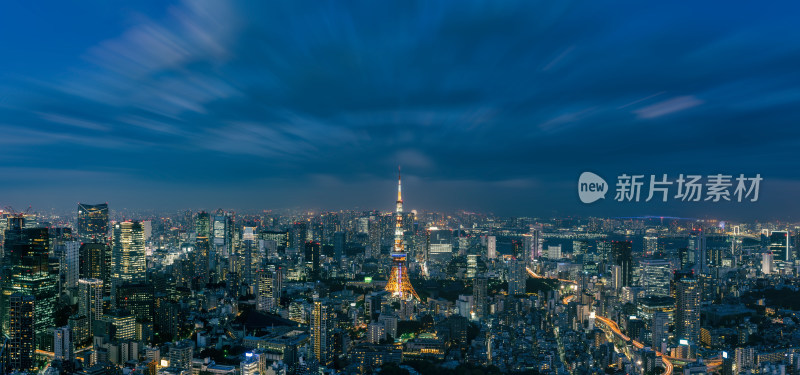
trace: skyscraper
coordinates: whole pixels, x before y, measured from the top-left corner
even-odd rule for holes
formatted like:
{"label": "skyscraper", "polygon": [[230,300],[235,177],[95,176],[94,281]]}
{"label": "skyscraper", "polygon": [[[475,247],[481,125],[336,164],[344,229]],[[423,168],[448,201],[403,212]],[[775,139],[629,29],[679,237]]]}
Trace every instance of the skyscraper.
{"label": "skyscraper", "polygon": [[488,259],[496,259],[497,255],[496,248],[496,237],[494,236],[487,236],[487,255]]}
{"label": "skyscraper", "polygon": [[670,294],[671,265],[667,260],[657,259],[644,259],[639,262],[640,272],[639,280],[642,287],[644,287],[648,295],[665,296],[669,296]]}
{"label": "skyscraper", "polygon": [[693,263],[692,269],[701,274],[706,273],[708,266],[708,261],[706,251],[707,251],[705,234],[702,230],[698,230],[690,234],[688,241],[689,260]]}
{"label": "skyscraper", "polygon": [[539,253],[540,230],[537,228],[532,228],[529,234],[523,234],[523,251],[522,258],[526,263],[527,266],[531,266],[534,260],[538,257]]}
{"label": "skyscraper", "polygon": [[789,262],[793,260],[792,254],[790,251],[788,231],[772,231],[769,237],[769,249],[772,253],[774,255],[774,259],[786,262]]}
{"label": "skyscraper", "polygon": [[113,267],[112,278],[112,294],[117,285],[130,282],[135,283],[140,283],[146,281],[146,272],[144,238],[144,233],[142,225],[136,221],[126,221],[124,222],[115,224],[113,230],[112,263]]}
{"label": "skyscraper", "polygon": [[663,351],[662,344],[666,344],[668,342],[669,334],[668,330],[669,328],[669,314],[662,311],[658,311],[653,314],[651,322],[651,330],[652,346],[654,350]]}
{"label": "skyscraper", "polygon": [[108,235],[109,227],[109,212],[107,203],[98,204],[94,205],[79,203],[77,215],[77,229],[79,240],[86,242],[92,242],[105,243]]}
{"label": "skyscraper", "polygon": [[78,315],[87,317],[88,331],[89,338],[93,336],[92,326],[94,321],[102,318],[103,312],[103,298],[104,284],[102,280],[98,279],[80,279],[78,283],[79,284],[78,303]]}
{"label": "skyscraper", "polygon": [[257,275],[258,281],[256,285],[256,289],[257,303],[256,308],[260,311],[272,311],[277,308],[280,302],[283,278],[283,268],[273,264],[268,264],[257,271]]}
{"label": "skyscraper", "polygon": [[79,271],[79,251],[80,245],[79,241],[70,240],[64,241],[56,245],[54,252],[59,260],[59,269],[61,289],[74,291],[74,289],[78,287]]}
{"label": "skyscraper", "polygon": [[473,279],[473,303],[475,315],[480,318],[486,317],[487,307],[487,291],[488,281],[486,277],[482,276],[478,276]]}
{"label": "skyscraper", "polygon": [[310,274],[311,280],[317,281],[320,277],[321,257],[321,248],[320,243],[316,242],[309,241],[305,243],[305,262],[309,267],[311,272]]}
{"label": "skyscraper", "polygon": [[510,260],[508,263],[508,294],[511,296],[525,294],[526,290],[527,272],[526,274],[525,263],[521,260]]}
{"label": "skyscraper", "polygon": [[331,334],[333,318],[331,315],[330,307],[320,301],[314,301],[311,316],[311,326],[310,324],[312,350],[315,357],[320,364],[326,365],[334,361],[331,354],[333,345]]}
{"label": "skyscraper", "polygon": [[404,249],[404,239],[403,222],[403,204],[401,190],[401,178],[398,172],[398,194],[396,204],[396,214],[394,247],[391,254],[393,265],[386,288],[392,295],[392,296],[401,300],[420,299],[410,282],[406,265],[406,261],[407,255]]}
{"label": "skyscraper", "polygon": [[58,260],[50,261],[48,228],[24,228],[24,219],[16,217],[9,221],[9,228],[6,232],[5,246],[6,252],[5,266],[10,268],[10,273],[3,286],[3,303],[0,310],[4,315],[4,327],[9,327],[9,296],[17,292],[33,296],[35,301],[33,325],[35,333],[37,348],[48,349],[44,344],[50,341],[47,330],[54,326],[55,305],[58,293],[57,289],[58,279]]}
{"label": "skyscraper", "polygon": [[80,278],[89,279],[97,279],[103,281],[106,294],[110,293],[111,277],[112,271],[112,252],[111,247],[106,244],[98,243],[83,243],[79,249],[80,261]]}
{"label": "skyscraper", "polygon": [[631,286],[632,278],[632,241],[612,241],[612,247],[613,264],[620,266],[621,278],[621,286]]}
{"label": "skyscraper", "polygon": [[153,284],[147,283],[126,283],[117,287],[116,302],[117,307],[128,311],[133,314],[138,322],[152,322],[154,310],[154,288]]}
{"label": "skyscraper", "polygon": [[675,334],[676,338],[689,340],[695,343],[699,342],[700,328],[700,302],[701,296],[698,281],[693,274],[687,273],[675,273],[676,302],[675,319]]}
{"label": "skyscraper", "polygon": [[8,353],[9,359],[8,363],[11,370],[22,371],[30,371],[33,367],[33,362],[35,346],[34,313],[35,298],[33,296],[20,293],[13,293],[9,298],[9,327],[8,332],[9,340]]}
{"label": "skyscraper", "polygon": [[345,247],[345,232],[335,232],[333,236],[334,255],[334,259],[340,260],[344,257]]}

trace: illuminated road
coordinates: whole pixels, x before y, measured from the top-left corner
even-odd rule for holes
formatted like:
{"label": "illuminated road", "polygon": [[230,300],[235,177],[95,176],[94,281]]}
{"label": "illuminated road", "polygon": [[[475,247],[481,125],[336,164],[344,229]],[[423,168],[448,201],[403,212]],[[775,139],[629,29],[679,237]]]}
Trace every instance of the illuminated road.
{"label": "illuminated road", "polygon": [[[643,344],[635,340],[630,340],[632,339],[620,331],[618,325],[614,322],[602,316],[595,316],[595,320],[602,323],[623,341],[638,349],[644,348]],[[672,375],[674,367],[671,360],[672,358],[656,350],[656,356],[661,357],[665,370],[664,375]],[[526,267],[527,272],[532,278],[543,279],[557,280],[564,283],[577,284],[576,282],[572,280],[551,278],[542,276],[537,274],[531,269]],[[562,303],[567,304],[577,297],[573,296],[568,296],[563,298]]]}
{"label": "illuminated road", "polygon": [[536,274],[533,270],[528,267],[526,267],[526,269],[528,273],[532,278],[543,279],[553,280],[557,280],[561,282],[573,284],[577,284],[578,283],[572,280],[563,279],[559,279],[547,277],[546,277]]}
{"label": "illuminated road", "polygon": [[[624,342],[629,343],[638,349],[644,348],[643,344],[635,340],[632,340],[621,332],[617,324],[609,319],[601,316],[595,316],[595,320],[601,322],[616,335],[621,338]],[[661,357],[665,370],[664,375],[671,375],[673,372],[673,366],[669,356],[667,356],[660,352],[656,351],[656,356]]]}

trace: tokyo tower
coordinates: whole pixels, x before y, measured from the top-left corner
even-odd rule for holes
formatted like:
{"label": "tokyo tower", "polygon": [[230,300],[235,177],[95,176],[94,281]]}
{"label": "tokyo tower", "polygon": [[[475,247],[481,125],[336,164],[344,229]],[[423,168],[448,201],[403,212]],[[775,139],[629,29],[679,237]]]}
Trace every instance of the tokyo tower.
{"label": "tokyo tower", "polygon": [[404,249],[403,240],[404,233],[402,224],[403,216],[403,205],[401,191],[401,177],[398,169],[398,193],[396,205],[396,220],[394,248],[391,254],[393,265],[386,288],[387,291],[391,293],[393,297],[402,300],[420,299],[409,281],[406,265],[406,261],[407,255]]}

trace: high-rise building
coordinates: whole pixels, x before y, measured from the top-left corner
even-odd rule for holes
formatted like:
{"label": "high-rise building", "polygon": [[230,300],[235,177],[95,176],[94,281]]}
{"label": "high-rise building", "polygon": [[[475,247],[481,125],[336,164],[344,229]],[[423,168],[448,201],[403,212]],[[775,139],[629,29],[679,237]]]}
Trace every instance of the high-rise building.
{"label": "high-rise building", "polygon": [[658,251],[658,237],[654,235],[647,235],[643,237],[644,245],[644,250],[646,254],[651,255]]}
{"label": "high-rise building", "polygon": [[333,361],[332,354],[332,347],[333,341],[331,335],[333,319],[331,315],[330,307],[320,301],[314,301],[312,308],[310,329],[311,331],[311,339],[312,349],[314,356],[320,364],[327,365]]}
{"label": "high-rise building", "polygon": [[777,260],[786,262],[790,262],[794,260],[792,254],[790,250],[788,231],[772,231],[769,237],[769,249]]}
{"label": "high-rise building", "polygon": [[258,270],[257,275],[258,281],[256,288],[257,303],[256,308],[260,311],[272,311],[279,306],[282,289],[283,277],[283,269],[279,266],[272,264],[268,264]]}
{"label": "high-rise building", "polygon": [[198,213],[195,219],[195,232],[197,237],[204,237],[209,238],[211,234],[210,223],[210,214],[204,211],[200,211],[202,212]]}
{"label": "high-rise building", "polygon": [[91,337],[93,333],[92,327],[93,322],[102,318],[103,314],[103,298],[104,284],[102,280],[98,279],[80,279],[79,282],[78,305],[78,315],[84,316],[88,318],[89,336]]}
{"label": "high-rise building", "polygon": [[657,259],[644,259],[639,262],[640,271],[639,276],[640,284],[646,291],[648,295],[661,296],[670,296],[670,281],[672,274],[671,264],[667,260]]}
{"label": "high-rise building", "polygon": [[677,339],[684,339],[695,343],[699,342],[700,330],[700,315],[701,289],[697,279],[693,274],[681,273],[676,273],[675,287],[676,291],[675,328],[675,335]]}
{"label": "high-rise building", "polygon": [[320,243],[316,242],[309,241],[305,243],[304,252],[305,258],[305,262],[308,266],[310,270],[310,276],[312,281],[318,281],[320,277],[321,259],[321,248]]}
{"label": "high-rise building", "polygon": [[710,235],[706,237],[706,261],[709,266],[718,267],[722,267],[722,259],[726,257],[727,254],[732,254],[733,242],[731,237],[722,235]]}
{"label": "high-rise building", "polygon": [[79,202],[77,214],[77,227],[78,237],[81,241],[88,242],[106,243],[109,231],[109,212],[107,203],[92,205]]}
{"label": "high-rise building", "polygon": [[110,284],[112,269],[112,254],[111,247],[106,244],[100,243],[84,243],[79,247],[80,269],[80,278],[91,279],[98,279],[103,281],[106,285],[108,291],[110,291]]}
{"label": "high-rise building", "polygon": [[58,293],[58,258],[50,259],[50,241],[47,228],[25,228],[24,219],[19,216],[9,220],[9,228],[6,232],[5,245],[5,263],[8,277],[3,282],[2,304],[0,311],[3,315],[3,327],[9,327],[9,296],[17,292],[33,296],[36,302],[34,309],[34,319],[33,323],[37,348],[50,350],[52,336],[48,333],[48,329],[54,327],[55,306]]}
{"label": "high-rise building", "polygon": [[531,266],[534,260],[536,260],[539,255],[539,251],[541,232],[539,228],[532,228],[529,233],[523,235],[523,244],[522,249],[523,251],[522,258],[526,263],[527,266]]}
{"label": "high-rise building", "polygon": [[[112,310],[102,316],[102,321],[107,323],[106,327],[110,327],[110,331],[108,333],[112,340],[134,340],[136,337],[136,323],[135,318],[132,314],[125,310],[115,309],[117,310]],[[96,331],[94,335],[98,335]]]}
{"label": "high-rise building", "polygon": [[78,285],[79,273],[79,252],[80,244],[78,241],[70,240],[68,241],[64,241],[55,246],[54,252],[59,260],[59,279],[61,287],[61,290],[70,290],[74,291]]}
{"label": "high-rise building", "polygon": [[87,316],[83,315],[76,314],[69,317],[68,320],[68,325],[72,331],[72,336],[73,346],[82,345],[89,341],[91,337],[89,331],[91,327]]}
{"label": "high-rise building", "polygon": [[687,247],[683,247],[678,249],[678,257],[680,264],[680,270],[687,270],[691,267],[693,263],[691,259],[689,258],[690,254],[689,255],[689,250]]}
{"label": "high-rise building", "polygon": [[632,241],[612,241],[612,246],[613,264],[620,266],[621,278],[622,286],[632,286]]}
{"label": "high-rise building", "polygon": [[706,241],[705,233],[701,230],[697,230],[690,234],[688,241],[688,256],[693,265],[692,267],[697,273],[702,274],[706,273],[708,269],[708,265]]}
{"label": "high-rise building", "polygon": [[487,295],[488,279],[482,276],[478,276],[473,279],[473,306],[474,312],[477,317],[482,318],[487,315]]}
{"label": "high-rise building", "polygon": [[408,274],[408,269],[406,265],[407,257],[404,247],[403,212],[403,204],[401,190],[401,181],[400,174],[398,174],[398,192],[396,204],[394,243],[393,251],[391,253],[391,257],[393,265],[386,287],[386,291],[390,292],[393,297],[402,300],[420,299],[416,292],[411,284]]}
{"label": "high-rise building", "polygon": [[68,326],[54,328],[54,358],[63,361],[69,361],[74,359],[74,348],[72,328]]}
{"label": "high-rise building", "polygon": [[381,230],[380,221],[377,219],[370,219],[368,222],[368,237],[367,254],[364,255],[368,258],[378,258],[381,253]]}
{"label": "high-rise building", "polygon": [[526,294],[526,289],[527,273],[524,261],[518,260],[510,260],[508,263],[508,293],[510,296]]}
{"label": "high-rise building", "polygon": [[600,261],[606,264],[614,264],[613,260],[612,249],[612,242],[608,240],[598,240],[596,243],[598,255]]}
{"label": "high-rise building", "polygon": [[112,276],[112,294],[115,287],[124,283],[141,283],[146,280],[145,245],[143,228],[140,222],[134,221],[125,221],[114,225],[113,230],[112,263],[113,267]]}
{"label": "high-rise building", "polygon": [[762,273],[766,275],[772,274],[774,271],[774,257],[772,253],[771,252],[767,252],[762,254],[762,258],[761,269]]}
{"label": "high-rise building", "polygon": [[661,311],[655,311],[653,314],[650,326],[651,330],[652,348],[658,351],[664,351],[664,345],[668,343],[669,335],[669,313]]}
{"label": "high-rise building", "polygon": [[487,236],[486,241],[487,239],[487,258],[490,259],[496,259],[497,257],[496,242],[496,237],[494,236]]}
{"label": "high-rise building", "polygon": [[152,322],[154,310],[154,288],[153,284],[147,283],[126,283],[117,287],[116,300],[116,304],[117,308],[124,309],[133,314],[138,322]]}
{"label": "high-rise building", "polygon": [[226,257],[232,253],[233,245],[233,233],[234,229],[233,220],[231,213],[225,212],[219,208],[212,217],[212,225],[211,229],[212,233],[212,251],[214,255],[209,255],[212,260],[219,256]]}
{"label": "high-rise building", "polygon": [[346,247],[345,238],[345,232],[335,232],[333,236],[334,255],[334,259],[339,260],[343,259],[345,252],[345,245]]}
{"label": "high-rise building", "polygon": [[29,371],[33,369],[33,364],[35,345],[34,314],[35,297],[20,293],[12,293],[9,298],[9,306],[8,310],[9,318],[9,324],[8,335],[9,339],[8,352],[8,365],[12,371]]}
{"label": "high-rise building", "polygon": [[429,227],[427,233],[428,235],[424,259],[435,262],[439,262],[443,263],[448,261],[452,258],[453,250],[453,230],[435,227]]}
{"label": "high-rise building", "polygon": [[210,238],[203,236],[197,236],[195,242],[195,246],[193,254],[191,256],[192,263],[194,270],[193,279],[197,280],[197,284],[205,285],[209,280],[209,272],[211,267],[210,262],[211,247]]}

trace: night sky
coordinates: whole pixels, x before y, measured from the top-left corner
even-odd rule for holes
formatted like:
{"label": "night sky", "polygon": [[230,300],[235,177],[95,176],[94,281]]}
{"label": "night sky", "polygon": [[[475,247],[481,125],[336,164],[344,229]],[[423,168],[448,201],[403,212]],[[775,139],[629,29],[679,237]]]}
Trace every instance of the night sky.
{"label": "night sky", "polygon": [[[800,219],[800,31],[798,2],[641,2],[563,1],[264,1],[240,2],[212,0],[193,2],[83,0],[76,2],[3,2],[0,17],[0,206],[74,209],[76,202],[109,202],[112,208],[247,208],[392,209],[397,165],[403,165],[406,208],[425,210],[468,210],[530,216],[560,215],[726,217],[737,219]],[[608,199],[588,205],[579,202],[575,186],[582,171],[592,171],[614,181],[619,174],[762,174],[760,201],[753,203],[621,203]]]}

